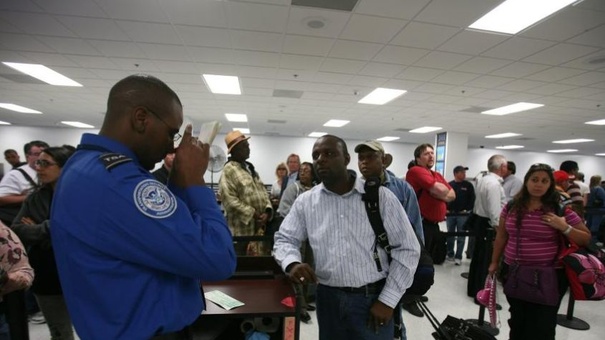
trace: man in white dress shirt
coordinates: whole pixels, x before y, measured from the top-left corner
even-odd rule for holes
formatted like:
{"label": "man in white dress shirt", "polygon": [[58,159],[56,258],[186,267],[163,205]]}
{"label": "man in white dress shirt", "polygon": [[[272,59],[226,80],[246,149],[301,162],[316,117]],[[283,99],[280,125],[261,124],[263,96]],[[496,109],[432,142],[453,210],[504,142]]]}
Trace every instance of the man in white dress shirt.
{"label": "man in white dress shirt", "polygon": [[[384,250],[375,244],[376,237],[368,218],[362,197],[365,183],[346,168],[350,160],[345,141],[335,136],[327,135],[318,139],[313,146],[312,156],[315,170],[323,182],[299,196],[275,236],[274,255],[277,261],[295,283],[318,282],[316,297],[320,340],[361,339],[392,340],[394,336],[393,321],[393,309],[412,282],[419,256],[419,246],[412,227],[402,206],[394,194],[384,187],[379,188],[380,211],[392,250],[390,264]],[[315,270],[305,263],[301,263],[300,246],[307,238],[315,256]],[[375,247],[379,258],[377,263],[373,257]]]}

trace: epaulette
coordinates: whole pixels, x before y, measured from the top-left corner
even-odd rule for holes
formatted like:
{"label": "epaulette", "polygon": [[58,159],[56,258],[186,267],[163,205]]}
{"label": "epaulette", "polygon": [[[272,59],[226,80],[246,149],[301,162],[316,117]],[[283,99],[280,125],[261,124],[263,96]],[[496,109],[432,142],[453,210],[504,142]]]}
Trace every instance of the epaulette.
{"label": "epaulette", "polygon": [[103,164],[105,166],[106,170],[111,170],[113,167],[132,161],[132,159],[124,155],[116,153],[105,153],[101,155],[100,154],[99,159]]}

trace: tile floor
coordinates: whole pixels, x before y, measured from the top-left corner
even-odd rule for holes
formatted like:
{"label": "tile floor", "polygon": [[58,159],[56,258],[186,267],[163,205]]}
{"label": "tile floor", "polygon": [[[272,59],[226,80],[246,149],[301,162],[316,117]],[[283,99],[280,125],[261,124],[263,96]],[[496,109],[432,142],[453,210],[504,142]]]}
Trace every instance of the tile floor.
{"label": "tile floor", "polygon": [[[427,295],[429,299],[427,305],[437,318],[441,321],[448,315],[469,319],[477,319],[479,307],[474,304],[472,299],[466,296],[466,280],[459,275],[468,270],[470,261],[464,259],[461,266],[455,266],[453,262],[449,262],[436,266],[436,272],[435,283]],[[605,339],[605,301],[600,302],[590,301],[576,302],[574,315],[590,325],[590,329],[586,331],[580,331],[558,326],[556,340],[600,340]],[[404,311],[404,321],[408,330],[408,340],[431,340],[432,327],[426,317],[418,318]],[[508,316],[508,305],[504,297],[500,286],[498,292],[498,302],[503,306],[503,310],[498,312],[501,320],[500,333],[496,339],[508,339],[508,333],[509,329],[506,320]],[[311,312],[312,324],[302,324],[301,331],[301,340],[314,340],[318,339],[317,323],[315,317],[315,313]],[[39,325],[30,324],[30,340],[49,340],[48,330],[45,324]],[[565,314],[567,307],[567,298],[565,296],[560,313]]]}

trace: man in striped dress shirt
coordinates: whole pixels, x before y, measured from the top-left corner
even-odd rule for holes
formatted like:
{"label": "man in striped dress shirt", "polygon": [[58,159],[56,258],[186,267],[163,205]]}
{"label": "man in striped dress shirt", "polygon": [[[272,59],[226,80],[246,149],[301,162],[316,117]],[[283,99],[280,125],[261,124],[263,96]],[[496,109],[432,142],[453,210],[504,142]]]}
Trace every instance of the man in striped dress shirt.
{"label": "man in striped dress shirt", "polygon": [[[380,211],[392,250],[392,262],[388,262],[386,253],[375,243],[375,235],[368,218],[362,198],[364,182],[347,169],[350,159],[345,141],[335,136],[327,135],[318,139],[313,146],[312,156],[315,170],[323,182],[298,197],[275,236],[274,255],[277,261],[295,283],[318,282],[316,297],[320,340],[359,339],[393,339],[393,309],[412,282],[420,252],[418,243],[407,215],[395,195],[386,188],[381,187],[379,193]],[[300,247],[305,238],[309,240],[315,257],[315,269],[301,262]],[[375,248],[379,258],[376,262],[373,257]]]}

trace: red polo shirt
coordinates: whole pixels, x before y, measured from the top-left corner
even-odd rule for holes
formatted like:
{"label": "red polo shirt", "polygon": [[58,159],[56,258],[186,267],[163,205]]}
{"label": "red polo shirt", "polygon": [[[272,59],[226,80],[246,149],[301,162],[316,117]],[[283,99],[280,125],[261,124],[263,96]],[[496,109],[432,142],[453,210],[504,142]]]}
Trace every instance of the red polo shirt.
{"label": "red polo shirt", "polygon": [[414,166],[406,173],[406,181],[413,187],[418,199],[421,215],[423,218],[431,222],[437,223],[445,220],[445,217],[447,209],[446,202],[438,199],[430,195],[429,191],[436,182],[442,183],[451,189],[451,187],[441,174],[421,166]]}

